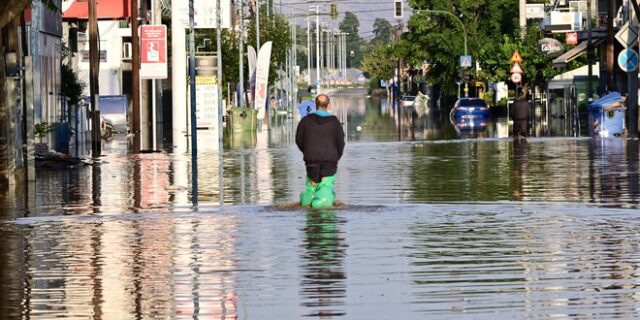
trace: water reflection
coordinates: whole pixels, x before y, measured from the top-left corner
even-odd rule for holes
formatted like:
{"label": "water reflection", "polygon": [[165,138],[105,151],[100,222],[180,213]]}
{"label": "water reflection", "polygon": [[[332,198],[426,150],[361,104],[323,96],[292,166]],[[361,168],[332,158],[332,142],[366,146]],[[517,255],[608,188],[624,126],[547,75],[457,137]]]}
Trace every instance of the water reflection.
{"label": "water reflection", "polygon": [[304,298],[303,305],[309,312],[304,316],[315,316],[326,317],[345,316],[345,312],[338,308],[344,304],[346,293],[346,276],[343,265],[346,248],[344,241],[343,231],[341,231],[341,225],[345,223],[344,219],[336,217],[336,211],[314,211],[309,212],[304,230],[305,238],[303,258],[304,262],[302,267],[304,271],[303,278],[301,285],[302,290],[301,294]]}
{"label": "water reflection", "polygon": [[212,220],[186,219],[178,221],[170,219],[138,219],[111,221],[61,221],[50,223],[30,225],[23,230],[3,229],[5,243],[0,252],[0,270],[3,278],[0,304],[3,317],[13,318],[20,314],[29,319],[49,319],[63,317],[73,319],[138,319],[165,318],[169,316],[208,319],[237,319],[237,294],[232,273],[235,269],[235,243],[233,231],[237,220],[233,217],[220,217]]}
{"label": "water reflection", "polygon": [[[334,112],[348,129],[348,142],[339,167],[336,189],[339,200],[349,204],[373,204],[478,201],[539,201],[599,203],[614,206],[637,207],[640,189],[638,182],[638,140],[574,138],[530,137],[527,144],[517,145],[509,138],[494,138],[508,133],[508,126],[499,121],[490,122],[485,131],[457,131],[447,119],[445,110],[430,108],[421,111],[395,106],[388,101],[338,95],[332,98]],[[0,196],[3,202],[2,219],[19,216],[117,214],[124,212],[157,211],[189,207],[191,195],[191,157],[189,153],[163,153],[137,155],[107,154],[98,163],[62,169],[39,168],[34,192],[9,191]],[[304,183],[304,165],[301,154],[293,142],[296,119],[280,117],[270,127],[255,134],[238,135],[228,140],[221,165],[218,149],[204,150],[198,155],[199,181],[199,202],[203,204],[219,204],[222,196],[223,204],[283,204],[296,202]]]}
{"label": "water reflection", "polygon": [[415,286],[413,303],[426,304],[434,316],[453,317],[474,314],[474,318],[517,313],[522,317],[540,318],[558,316],[609,318],[637,317],[637,311],[629,307],[639,302],[632,279],[638,266],[631,258],[637,255],[628,249],[631,231],[623,219],[616,217],[583,220],[566,211],[541,217],[540,212],[524,215],[504,215],[488,212],[473,214],[466,212],[451,213],[437,223],[417,222],[410,227],[412,234],[412,276]]}
{"label": "water reflection", "polygon": [[94,218],[70,217],[28,218],[0,225],[4,243],[0,250],[0,310],[5,318],[43,319],[146,319],[163,318],[216,319],[275,319],[309,317],[362,319],[487,318],[549,318],[567,314],[580,318],[635,319],[640,298],[637,293],[638,264],[637,231],[639,226],[631,210],[518,203],[507,205],[434,205],[358,207],[340,211],[266,211],[260,207],[239,207],[197,213],[144,213]]}

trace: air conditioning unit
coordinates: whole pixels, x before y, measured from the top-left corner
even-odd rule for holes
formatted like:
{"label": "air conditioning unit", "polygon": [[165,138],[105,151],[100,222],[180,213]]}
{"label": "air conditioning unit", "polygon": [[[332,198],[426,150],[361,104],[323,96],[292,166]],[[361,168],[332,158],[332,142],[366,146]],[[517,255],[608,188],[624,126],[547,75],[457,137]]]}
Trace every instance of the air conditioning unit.
{"label": "air conditioning unit", "polygon": [[131,60],[132,58],[132,43],[130,42],[125,42],[123,43],[122,54],[122,60]]}

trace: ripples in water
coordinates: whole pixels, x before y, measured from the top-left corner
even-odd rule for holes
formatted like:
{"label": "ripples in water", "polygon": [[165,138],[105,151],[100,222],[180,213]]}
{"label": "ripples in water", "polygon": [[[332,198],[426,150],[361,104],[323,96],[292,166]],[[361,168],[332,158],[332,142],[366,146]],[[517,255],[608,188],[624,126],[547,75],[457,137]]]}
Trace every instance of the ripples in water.
{"label": "ripples in water", "polygon": [[32,319],[68,318],[123,319],[145,318],[260,319],[314,317],[383,319],[466,318],[638,318],[639,231],[635,211],[579,206],[515,203],[508,205],[415,205],[349,208],[323,211],[280,210],[257,206],[210,208],[198,212],[150,213],[127,214],[115,216],[23,218],[0,225],[6,246],[0,251],[2,281],[1,312],[6,315],[22,315]]}

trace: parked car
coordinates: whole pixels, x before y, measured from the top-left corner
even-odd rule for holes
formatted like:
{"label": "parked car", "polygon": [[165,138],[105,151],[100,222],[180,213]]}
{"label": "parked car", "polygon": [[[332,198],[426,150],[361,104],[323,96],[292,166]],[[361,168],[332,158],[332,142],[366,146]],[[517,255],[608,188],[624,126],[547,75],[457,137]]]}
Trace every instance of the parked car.
{"label": "parked car", "polygon": [[450,119],[452,124],[459,129],[476,129],[474,128],[485,129],[491,117],[490,111],[484,100],[479,98],[459,98],[450,113]]}
{"label": "parked car", "polygon": [[406,96],[402,96],[399,102],[400,107],[412,107],[414,103],[416,97],[414,96],[404,95]]}
{"label": "parked car", "polygon": [[111,120],[101,116],[101,120],[100,124],[101,130],[101,138],[104,139],[110,139],[113,137],[114,131],[113,123]]}

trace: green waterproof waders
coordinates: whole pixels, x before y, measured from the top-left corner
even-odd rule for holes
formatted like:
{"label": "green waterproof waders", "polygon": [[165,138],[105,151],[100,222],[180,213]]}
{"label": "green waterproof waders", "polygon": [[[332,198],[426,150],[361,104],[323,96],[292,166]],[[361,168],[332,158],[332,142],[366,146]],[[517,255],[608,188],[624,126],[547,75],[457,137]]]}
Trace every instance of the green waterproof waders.
{"label": "green waterproof waders", "polygon": [[335,194],[333,187],[336,177],[336,175],[324,177],[318,184],[313,185],[310,179],[306,177],[306,187],[300,196],[300,202],[303,207],[311,206],[313,208],[325,208],[333,206],[335,199]]}

